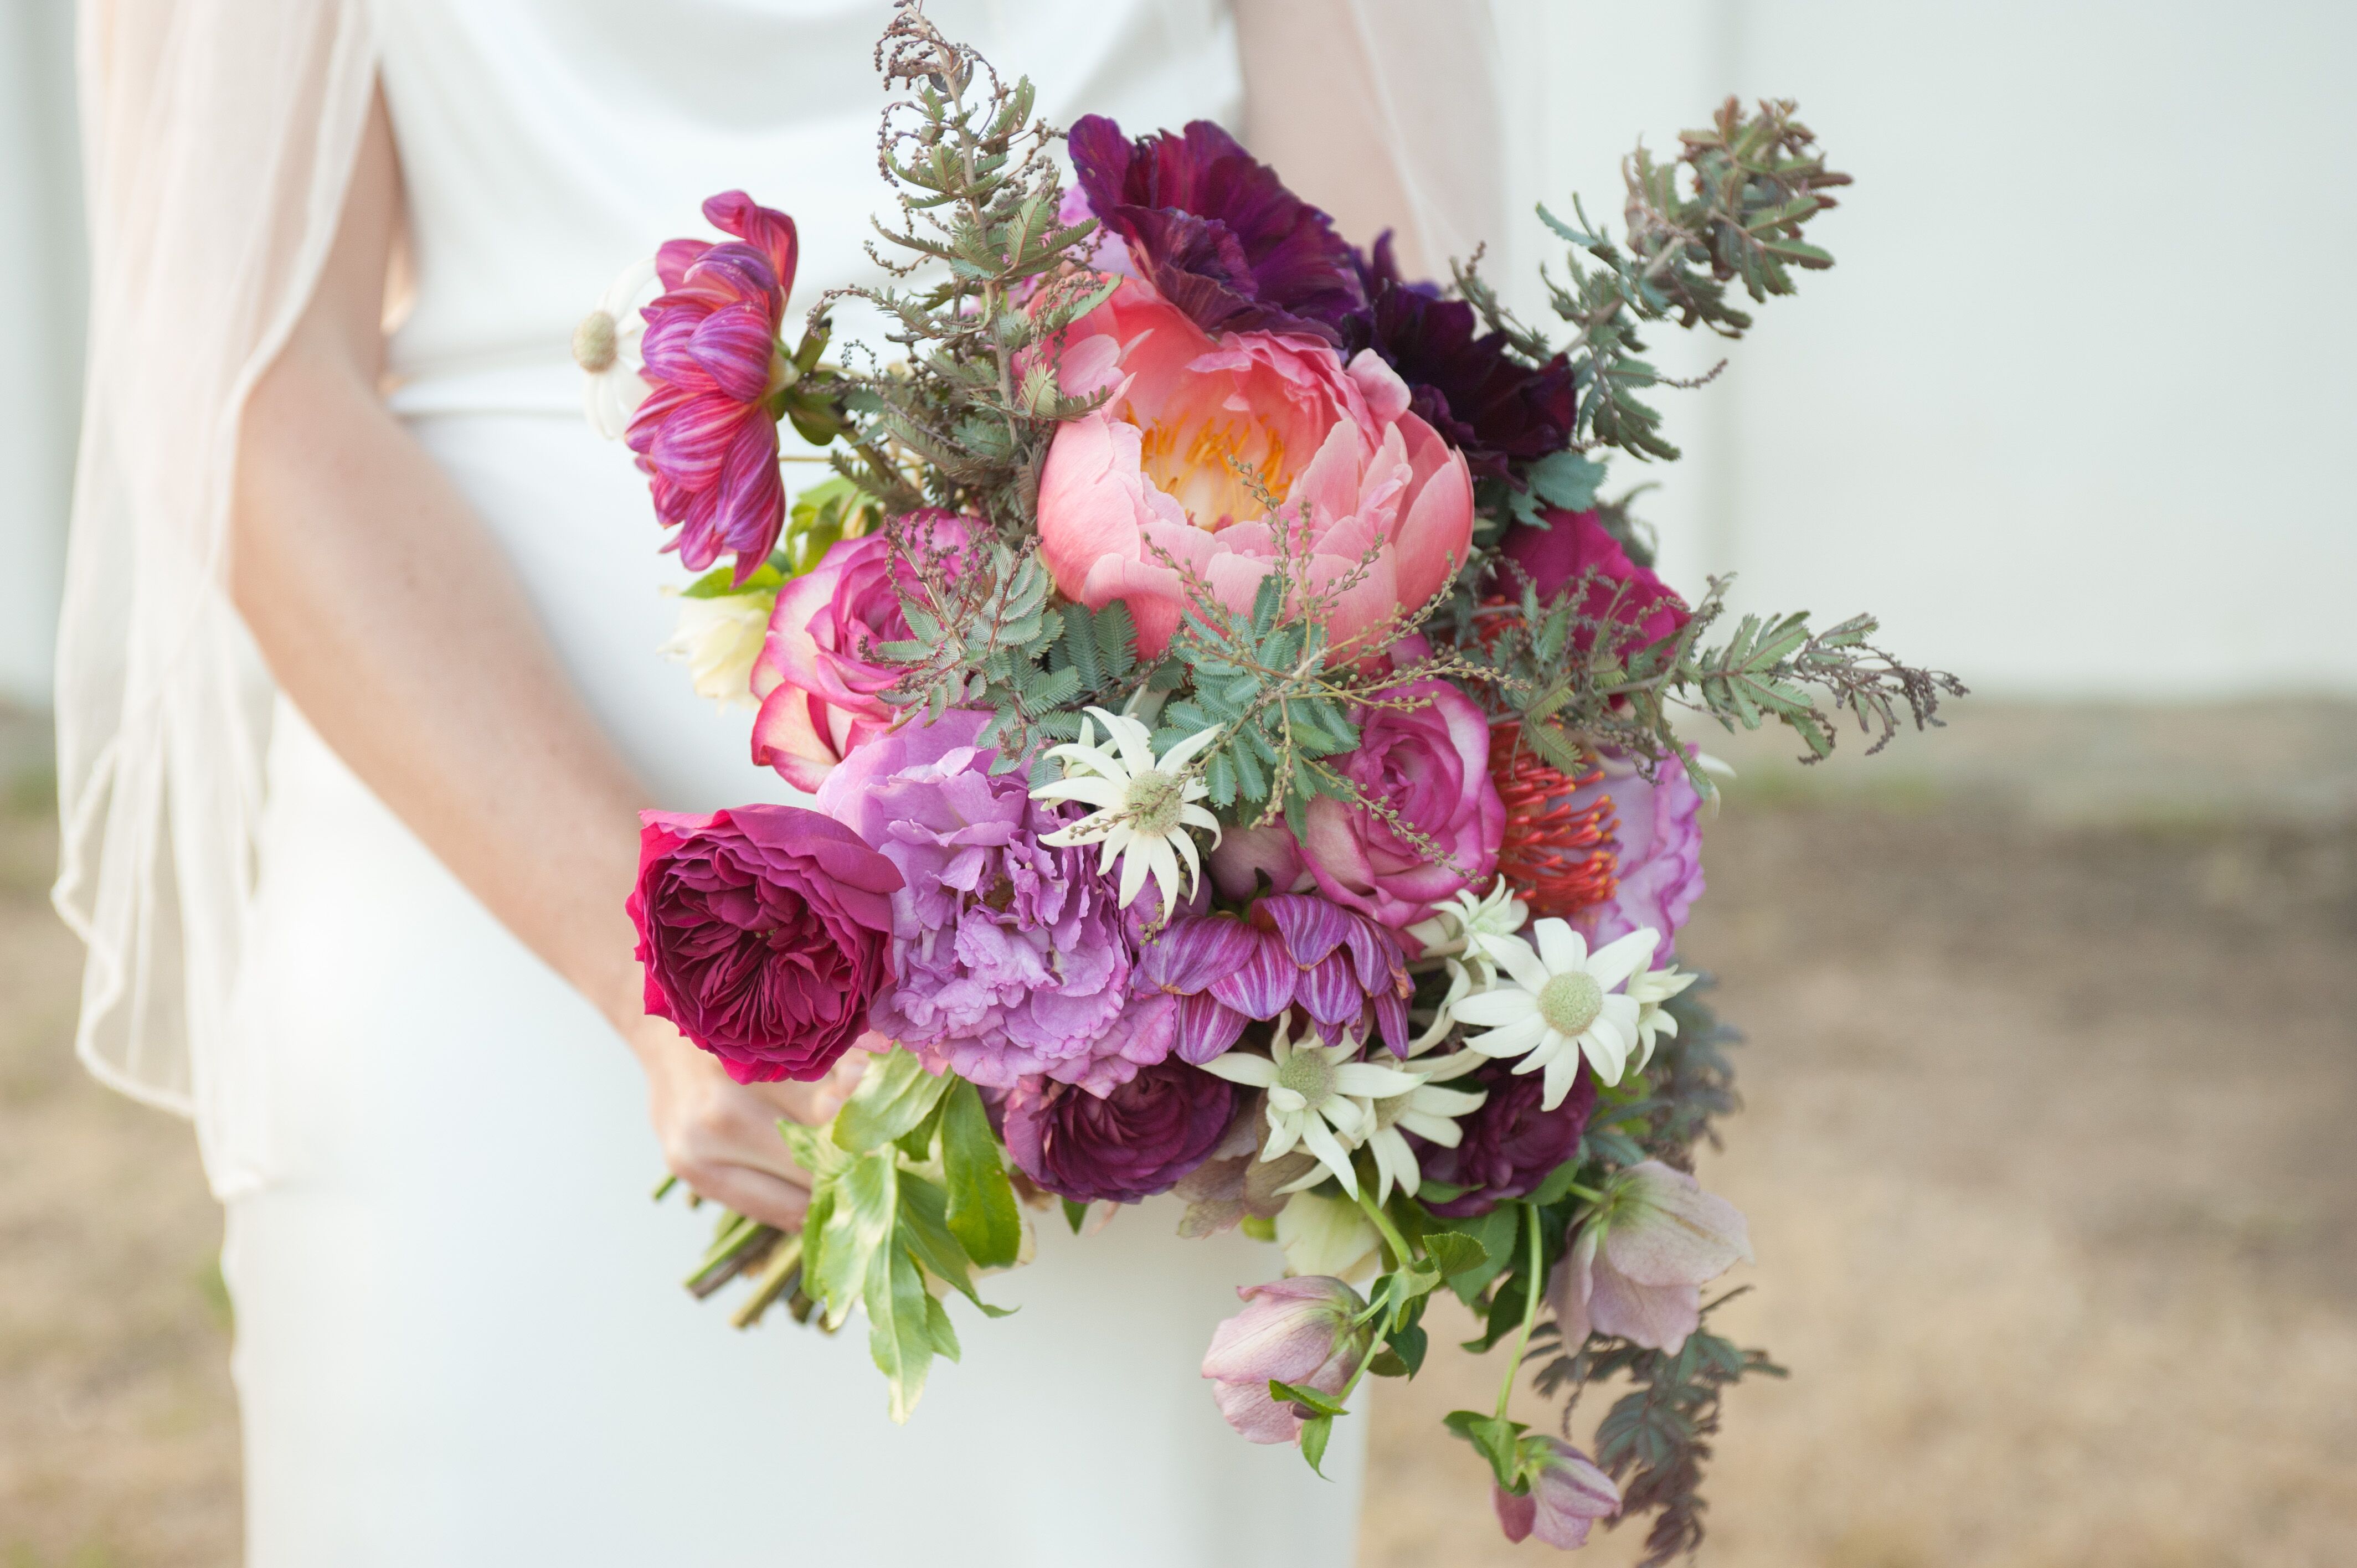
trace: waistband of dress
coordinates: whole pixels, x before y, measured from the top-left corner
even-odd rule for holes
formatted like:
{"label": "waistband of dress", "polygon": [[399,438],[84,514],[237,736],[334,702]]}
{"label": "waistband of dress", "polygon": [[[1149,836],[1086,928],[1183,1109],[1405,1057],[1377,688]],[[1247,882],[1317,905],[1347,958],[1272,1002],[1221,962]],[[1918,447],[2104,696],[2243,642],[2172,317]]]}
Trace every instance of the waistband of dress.
{"label": "waistband of dress", "polygon": [[471,367],[427,368],[413,372],[394,371],[385,394],[387,406],[401,418],[457,414],[516,414],[585,418],[585,377],[579,368],[568,360]]}

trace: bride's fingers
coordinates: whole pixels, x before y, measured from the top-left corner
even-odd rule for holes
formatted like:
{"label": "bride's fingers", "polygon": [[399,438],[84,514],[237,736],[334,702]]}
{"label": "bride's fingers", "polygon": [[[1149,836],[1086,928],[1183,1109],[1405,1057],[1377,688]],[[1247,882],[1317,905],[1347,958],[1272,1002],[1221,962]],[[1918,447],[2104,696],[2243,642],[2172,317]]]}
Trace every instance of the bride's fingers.
{"label": "bride's fingers", "polygon": [[787,1117],[807,1125],[820,1125],[831,1119],[859,1084],[869,1058],[865,1052],[851,1052],[839,1061],[826,1078],[809,1083],[780,1082],[749,1085]]}
{"label": "bride's fingers", "polygon": [[702,1161],[687,1161],[676,1172],[691,1188],[704,1197],[755,1219],[785,1230],[799,1230],[807,1211],[810,1196],[807,1188],[770,1173],[738,1165]]}

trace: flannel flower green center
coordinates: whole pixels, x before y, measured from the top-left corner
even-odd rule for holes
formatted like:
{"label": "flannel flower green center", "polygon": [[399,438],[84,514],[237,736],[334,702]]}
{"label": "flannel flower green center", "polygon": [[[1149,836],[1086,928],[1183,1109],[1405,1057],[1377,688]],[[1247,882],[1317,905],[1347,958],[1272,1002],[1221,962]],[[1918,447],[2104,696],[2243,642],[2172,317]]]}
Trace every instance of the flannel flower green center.
{"label": "flannel flower green center", "polygon": [[1180,776],[1157,770],[1142,771],[1131,777],[1124,795],[1124,807],[1135,832],[1153,837],[1166,836],[1179,827],[1184,799],[1184,785]]}
{"label": "flannel flower green center", "polygon": [[1592,1026],[1603,1010],[1605,992],[1596,978],[1581,971],[1557,974],[1547,981],[1537,997],[1537,1009],[1548,1026],[1563,1036],[1576,1038]]}

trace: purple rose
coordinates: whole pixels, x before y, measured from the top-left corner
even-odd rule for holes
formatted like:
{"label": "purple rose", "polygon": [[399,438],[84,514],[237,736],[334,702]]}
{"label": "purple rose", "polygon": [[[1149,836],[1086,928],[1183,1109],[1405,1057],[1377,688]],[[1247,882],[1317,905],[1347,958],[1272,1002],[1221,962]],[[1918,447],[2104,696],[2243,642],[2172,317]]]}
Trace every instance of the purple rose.
{"label": "purple rose", "polygon": [[1675,758],[1659,764],[1656,779],[1647,781],[1625,754],[1602,754],[1603,778],[1571,794],[1572,810],[1583,810],[1598,798],[1609,796],[1613,809],[1612,850],[1616,859],[1616,890],[1610,898],[1569,917],[1592,945],[1600,945],[1641,928],[1661,933],[1655,962],[1665,962],[1694,904],[1705,889],[1700,841],[1701,800],[1682,766]]}
{"label": "purple rose", "polygon": [[1137,274],[1209,334],[1250,330],[1311,334],[1339,344],[1343,322],[1366,311],[1365,298],[1349,245],[1335,233],[1329,216],[1303,201],[1222,128],[1208,121],[1192,122],[1179,134],[1162,133],[1130,141],[1112,119],[1088,114],[1071,124],[1067,141],[1080,185],[1094,215],[1122,241]]}
{"label": "purple rose", "polygon": [[1528,1196],[1554,1170],[1575,1156],[1598,1094],[1594,1076],[1584,1062],[1566,1099],[1552,1111],[1543,1110],[1544,1081],[1539,1073],[1517,1074],[1511,1059],[1491,1061],[1456,1087],[1487,1090],[1483,1105],[1458,1121],[1460,1141],[1455,1148],[1445,1147],[1407,1133],[1424,1178],[1469,1189],[1458,1197],[1437,1201],[1426,1198],[1423,1205],[1433,1213],[1456,1219],[1484,1214],[1502,1202]]}
{"label": "purple rose", "polygon": [[1009,1155],[1019,1167],[1044,1189],[1075,1200],[1132,1202],[1169,1190],[1195,1169],[1222,1144],[1234,1110],[1235,1089],[1224,1079],[1178,1060],[1167,1060],[1145,1068],[1102,1097],[1051,1080],[1028,1079],[1006,1097],[1003,1131]]}
{"label": "purple rose", "polygon": [[875,996],[869,1026],[917,1053],[934,1072],[948,1069],[982,1086],[1010,1090],[1025,1078],[1044,1077],[1103,1094],[1168,1054],[1178,1004],[1159,995],[1130,1001],[1138,923],[1117,905],[1117,882],[1099,872],[1097,847],[1048,848],[1039,841],[1086,812],[1082,806],[1032,801],[1021,771],[991,775],[993,753],[974,746],[986,714],[952,710],[930,725],[912,725],[863,744],[830,773],[818,794],[819,805],[879,849],[905,879],[890,901],[894,981]]}
{"label": "purple rose", "polygon": [[755,804],[703,817],[652,811],[643,813],[639,879],[626,907],[638,932],[648,1013],[672,1020],[693,1043],[717,1056],[737,1082],[819,1079],[865,1030],[868,1001],[889,977],[890,896],[902,885],[899,871],[842,824],[813,811]]}
{"label": "purple rose", "polygon": [[1279,893],[1306,889],[1304,875],[1326,898],[1398,929],[1430,917],[1431,906],[1469,886],[1485,886],[1492,875],[1504,826],[1505,810],[1488,771],[1490,732],[1481,710],[1448,681],[1426,679],[1404,687],[1395,694],[1422,704],[1406,710],[1367,709],[1358,747],[1333,763],[1369,800],[1380,803],[1449,860],[1442,865],[1375,811],[1321,795],[1307,808],[1307,836],[1296,849],[1290,832],[1280,826],[1233,833],[1211,854],[1214,877],[1224,895],[1250,897],[1261,872]]}

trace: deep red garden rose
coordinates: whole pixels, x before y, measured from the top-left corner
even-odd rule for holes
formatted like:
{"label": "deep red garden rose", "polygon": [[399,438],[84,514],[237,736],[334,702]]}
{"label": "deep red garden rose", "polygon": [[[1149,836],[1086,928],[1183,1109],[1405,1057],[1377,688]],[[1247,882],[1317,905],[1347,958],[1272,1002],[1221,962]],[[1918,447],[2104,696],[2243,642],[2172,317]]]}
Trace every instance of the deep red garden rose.
{"label": "deep red garden rose", "polygon": [[[1620,650],[1623,653],[1676,632],[1690,618],[1686,604],[1650,568],[1636,564],[1592,510],[1576,513],[1550,508],[1544,514],[1546,528],[1520,523],[1509,529],[1500,545],[1502,554],[1527,574],[1542,603],[1553,599],[1571,585],[1588,580],[1580,612],[1600,621],[1608,618],[1635,634]],[[1501,572],[1500,587],[1518,598],[1522,583],[1510,573]],[[1583,650],[1592,643],[1594,634],[1582,629],[1574,639]]]}
{"label": "deep red garden rose", "polygon": [[845,826],[819,812],[788,806],[753,805],[705,816],[644,811],[639,878],[626,907],[640,936],[637,955],[645,971],[645,1010],[673,1022],[694,1043],[717,1056],[736,1082],[820,1079],[865,1029],[870,998],[889,975],[890,894],[902,885],[899,871]]}

